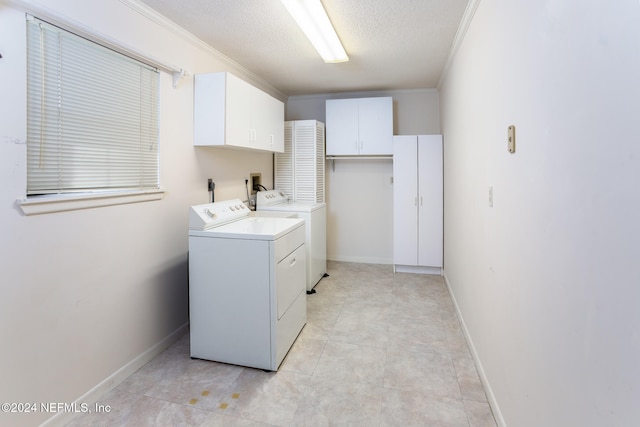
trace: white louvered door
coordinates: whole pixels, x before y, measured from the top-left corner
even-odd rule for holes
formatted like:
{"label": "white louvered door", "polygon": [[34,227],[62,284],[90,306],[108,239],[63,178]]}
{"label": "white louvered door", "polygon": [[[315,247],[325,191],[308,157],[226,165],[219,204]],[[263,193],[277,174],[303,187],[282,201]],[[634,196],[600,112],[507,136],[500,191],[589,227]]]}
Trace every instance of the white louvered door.
{"label": "white louvered door", "polygon": [[282,191],[290,197],[292,197],[294,193],[294,186],[293,139],[293,122],[288,121],[284,123],[284,152],[275,154],[274,164],[275,180],[275,189]]}
{"label": "white louvered door", "polygon": [[293,201],[302,202],[322,203],[325,199],[325,159],[324,136],[324,123],[313,120],[285,121],[285,153],[275,153],[275,188],[285,192]]}

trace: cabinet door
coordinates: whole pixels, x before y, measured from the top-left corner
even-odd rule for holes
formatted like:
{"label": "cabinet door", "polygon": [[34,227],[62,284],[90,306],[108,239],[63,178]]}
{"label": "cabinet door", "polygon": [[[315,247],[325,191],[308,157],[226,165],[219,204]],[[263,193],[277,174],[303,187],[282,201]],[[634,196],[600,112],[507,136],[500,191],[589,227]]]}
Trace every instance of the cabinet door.
{"label": "cabinet door", "polygon": [[355,155],[359,154],[358,149],[359,145],[358,116],[358,99],[342,99],[338,100],[326,100],[326,155]]}
{"label": "cabinet door", "polygon": [[213,74],[199,74],[195,75],[194,105],[194,146],[220,146],[225,144],[225,135],[226,107],[225,103],[226,91],[226,79],[224,73],[217,73]]}
{"label": "cabinet door", "polygon": [[394,186],[393,192],[394,208],[394,264],[414,266],[418,265],[418,201],[417,197],[418,191],[417,164],[418,166],[416,136],[394,136],[393,168]]}
{"label": "cabinet door", "polygon": [[418,266],[442,267],[443,261],[443,177],[442,154],[442,135],[419,135],[418,140],[418,189],[419,199]]}
{"label": "cabinet door", "polygon": [[252,95],[251,86],[242,80],[228,73],[227,72],[226,97],[226,103],[225,144],[240,147],[254,148],[254,144],[252,118],[253,110],[247,109],[247,105],[251,105]]}
{"label": "cabinet door", "polygon": [[358,106],[359,130],[359,154],[364,155],[390,155],[394,153],[393,140],[393,110],[391,97],[380,97],[378,98],[360,98]]}
{"label": "cabinet door", "polygon": [[[267,94],[263,94],[266,96],[265,105],[263,112],[265,116],[264,142],[260,144],[262,149],[277,152],[284,152],[284,103],[273,97]],[[260,132],[259,128],[257,131]]]}
{"label": "cabinet door", "polygon": [[245,109],[251,112],[251,148],[262,150],[267,149],[268,144],[267,133],[268,126],[267,115],[265,111],[268,107],[268,95],[256,88],[252,87],[250,92],[245,101]]}

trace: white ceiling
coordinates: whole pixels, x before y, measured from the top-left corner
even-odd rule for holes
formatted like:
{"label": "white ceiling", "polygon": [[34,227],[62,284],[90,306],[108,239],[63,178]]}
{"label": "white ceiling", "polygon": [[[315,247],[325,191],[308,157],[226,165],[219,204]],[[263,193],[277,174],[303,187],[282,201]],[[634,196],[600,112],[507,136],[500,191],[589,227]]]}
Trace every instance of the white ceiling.
{"label": "white ceiling", "polygon": [[466,7],[469,0],[321,0],[350,58],[347,63],[325,64],[279,0],[141,0],[147,5],[287,95],[380,90],[429,88],[436,87]]}

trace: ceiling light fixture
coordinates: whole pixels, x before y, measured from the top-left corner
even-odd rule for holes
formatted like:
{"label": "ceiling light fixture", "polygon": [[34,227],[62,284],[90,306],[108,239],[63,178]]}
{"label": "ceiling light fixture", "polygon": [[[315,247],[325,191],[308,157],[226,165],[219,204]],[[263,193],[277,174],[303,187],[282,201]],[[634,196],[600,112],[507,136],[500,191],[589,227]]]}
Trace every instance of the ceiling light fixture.
{"label": "ceiling light fixture", "polygon": [[293,17],[325,62],[330,63],[344,62],[349,60],[347,55],[320,0],[281,0],[289,12]]}

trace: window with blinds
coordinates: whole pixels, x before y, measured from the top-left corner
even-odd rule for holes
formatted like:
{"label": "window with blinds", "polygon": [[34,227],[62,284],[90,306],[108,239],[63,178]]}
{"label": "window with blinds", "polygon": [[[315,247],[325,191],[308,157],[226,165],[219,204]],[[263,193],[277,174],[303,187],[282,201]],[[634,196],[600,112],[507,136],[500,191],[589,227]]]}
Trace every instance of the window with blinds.
{"label": "window with blinds", "polygon": [[158,71],[147,65],[49,24],[30,17],[27,21],[28,60],[27,141],[27,195],[124,190],[159,189],[158,158]]}

